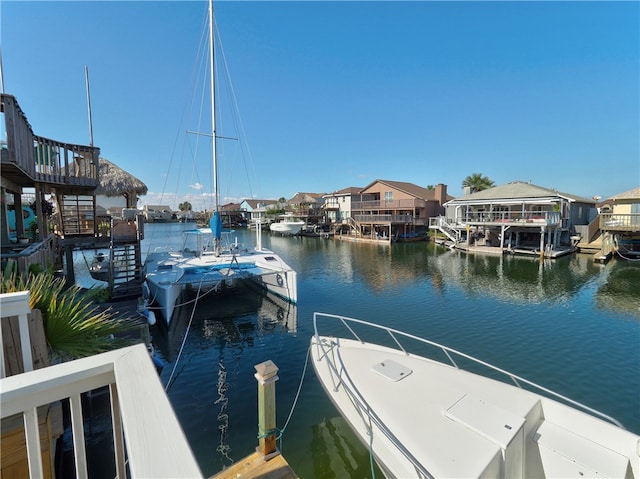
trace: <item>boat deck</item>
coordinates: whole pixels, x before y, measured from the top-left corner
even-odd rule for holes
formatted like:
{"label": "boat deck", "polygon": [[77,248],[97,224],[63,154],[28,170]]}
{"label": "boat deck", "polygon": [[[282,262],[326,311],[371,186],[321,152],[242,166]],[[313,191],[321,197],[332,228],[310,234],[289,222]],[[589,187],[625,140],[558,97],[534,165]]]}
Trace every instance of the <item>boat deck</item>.
{"label": "boat deck", "polygon": [[[640,464],[634,449],[637,439],[634,435],[582,412],[523,389],[455,368],[444,363],[406,354],[401,351],[352,340],[321,337],[325,345],[333,343],[325,358],[335,362],[340,377],[319,362],[318,348],[311,346],[315,369],[327,393],[364,442],[368,444],[366,410],[378,416],[374,421],[372,447],[381,466],[392,477],[421,477],[416,468],[398,449],[399,444],[433,477],[589,477],[604,473],[606,477],[633,477],[632,469],[637,476]],[[345,386],[355,392],[355,399],[347,394]],[[359,403],[359,412],[352,406]],[[390,432],[392,436],[384,435],[383,430]]]}

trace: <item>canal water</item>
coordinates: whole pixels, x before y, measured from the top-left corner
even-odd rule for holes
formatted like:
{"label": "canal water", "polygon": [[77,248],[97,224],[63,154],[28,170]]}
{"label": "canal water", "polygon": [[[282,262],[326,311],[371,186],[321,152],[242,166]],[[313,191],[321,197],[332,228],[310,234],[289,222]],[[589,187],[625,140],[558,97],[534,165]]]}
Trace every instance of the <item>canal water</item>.
{"label": "canal water", "polygon": [[[168,331],[160,322],[151,330],[158,355],[166,362],[160,377],[205,477],[253,452],[257,444],[257,388],[254,365],[270,359],[280,368],[276,391],[278,427],[283,430],[280,448],[298,475],[307,478],[348,477],[372,477],[368,451],[353,435],[319,385],[311,364],[305,364],[313,328],[312,319],[314,311],[344,315],[392,327],[445,344],[552,389],[620,420],[626,428],[640,434],[640,264],[614,259],[605,265],[595,264],[590,255],[573,255],[541,262],[536,258],[464,254],[427,243],[375,245],[319,238],[281,237],[263,234],[263,245],[281,255],[298,273],[298,305],[293,307],[270,296],[236,288],[201,297],[194,312],[189,293]],[[194,226],[172,223],[146,225],[143,251],[179,241],[182,228]],[[253,232],[241,229],[234,234],[240,242],[254,244]],[[78,263],[78,283],[91,284]]]}

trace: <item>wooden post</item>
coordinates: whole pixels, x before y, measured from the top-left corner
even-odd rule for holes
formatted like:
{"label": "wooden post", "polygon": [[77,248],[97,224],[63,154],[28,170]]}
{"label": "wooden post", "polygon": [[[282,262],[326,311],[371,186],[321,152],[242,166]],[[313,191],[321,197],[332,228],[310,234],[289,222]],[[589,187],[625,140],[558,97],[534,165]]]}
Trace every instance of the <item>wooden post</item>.
{"label": "wooden post", "polygon": [[259,444],[256,450],[267,460],[281,453],[276,448],[276,434],[275,430],[276,424],[275,393],[275,382],[279,379],[277,375],[278,368],[270,359],[264,362],[254,366],[257,372],[254,375],[258,382],[258,420]]}

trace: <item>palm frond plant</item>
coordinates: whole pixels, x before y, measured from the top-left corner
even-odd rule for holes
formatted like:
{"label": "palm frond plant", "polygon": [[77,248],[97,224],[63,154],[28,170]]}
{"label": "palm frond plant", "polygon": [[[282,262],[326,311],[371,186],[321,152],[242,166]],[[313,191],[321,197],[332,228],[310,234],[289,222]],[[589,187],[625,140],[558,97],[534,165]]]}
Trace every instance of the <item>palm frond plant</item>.
{"label": "palm frond plant", "polygon": [[47,272],[23,275],[5,269],[0,286],[0,293],[30,291],[30,307],[41,311],[43,315],[45,333],[52,360],[56,362],[88,356],[114,349],[130,344],[133,340],[126,338],[117,338],[116,335],[138,328],[138,323],[133,319],[116,317],[112,309],[101,310],[89,299],[85,298],[81,287],[75,286],[65,289],[64,278],[57,278]]}

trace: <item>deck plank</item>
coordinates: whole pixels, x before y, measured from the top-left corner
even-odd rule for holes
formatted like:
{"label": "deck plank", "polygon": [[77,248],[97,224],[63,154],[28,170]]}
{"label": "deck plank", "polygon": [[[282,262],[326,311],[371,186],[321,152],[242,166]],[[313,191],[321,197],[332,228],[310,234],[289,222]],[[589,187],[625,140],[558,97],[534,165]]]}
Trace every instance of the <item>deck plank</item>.
{"label": "deck plank", "polygon": [[260,453],[254,452],[236,463],[213,476],[209,479],[247,479],[251,478],[270,479],[297,479],[298,477],[288,464],[284,457],[280,454],[266,461]]}

